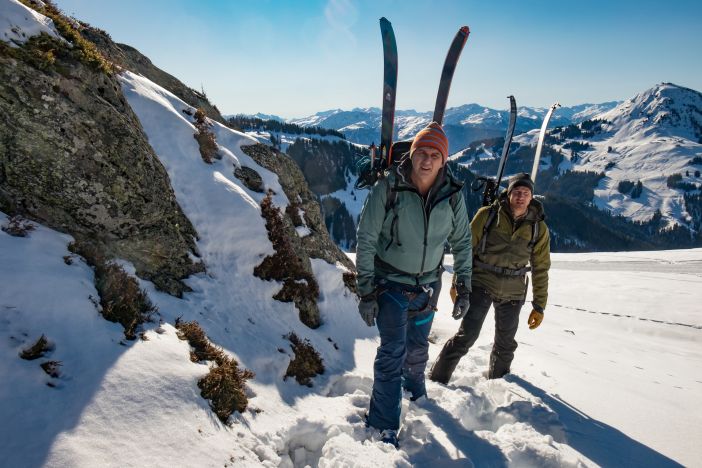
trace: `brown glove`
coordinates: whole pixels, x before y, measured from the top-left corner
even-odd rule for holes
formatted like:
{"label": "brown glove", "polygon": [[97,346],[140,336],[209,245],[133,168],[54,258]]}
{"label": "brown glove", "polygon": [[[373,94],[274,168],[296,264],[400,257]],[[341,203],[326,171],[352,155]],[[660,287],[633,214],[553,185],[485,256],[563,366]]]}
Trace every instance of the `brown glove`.
{"label": "brown glove", "polygon": [[531,330],[535,329],[542,323],[544,316],[544,314],[534,309],[530,314],[529,318],[528,319],[528,325]]}

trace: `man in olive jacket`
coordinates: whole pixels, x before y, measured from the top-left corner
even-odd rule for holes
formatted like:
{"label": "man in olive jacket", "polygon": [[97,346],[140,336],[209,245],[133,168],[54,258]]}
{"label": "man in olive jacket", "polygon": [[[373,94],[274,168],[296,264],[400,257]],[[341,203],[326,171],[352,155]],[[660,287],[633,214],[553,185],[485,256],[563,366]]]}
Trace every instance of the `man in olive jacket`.
{"label": "man in olive jacket", "polygon": [[[511,178],[507,192],[502,194],[493,205],[479,209],[471,223],[473,250],[473,261],[472,290],[470,294],[470,309],[464,318],[458,331],[444,346],[430,373],[430,379],[444,384],[448,382],[459,361],[476,341],[489,308],[494,305],[496,322],[494,343],[489,362],[488,378],[500,378],[509,372],[517,345],[515,337],[517,331],[520,311],[525,300],[527,284],[526,273],[531,270],[533,300],[531,313],[528,320],[529,329],[534,329],[540,325],[547,302],[548,272],[550,265],[550,238],[548,229],[544,221],[543,205],[532,197],[534,186],[528,173],[520,173]],[[461,284],[457,282],[456,291],[461,295]]]}
{"label": "man in olive jacket", "polygon": [[[455,272],[460,280],[470,286],[472,266],[471,232],[465,204],[461,191],[462,185],[454,179],[447,169],[448,141],[440,125],[433,122],[415,136],[407,160],[387,172],[372,188],[365,202],[357,230],[357,255],[356,259],[358,290],[362,298],[359,305],[359,313],[368,326],[378,325],[381,340],[374,363],[374,382],[367,423],[382,432],[382,440],[397,446],[402,388],[410,392],[414,401],[426,394],[424,374],[428,357],[428,339],[440,286],[445,241],[450,242],[454,255]],[[469,308],[469,292],[457,297],[453,314],[456,319],[462,318]]]}

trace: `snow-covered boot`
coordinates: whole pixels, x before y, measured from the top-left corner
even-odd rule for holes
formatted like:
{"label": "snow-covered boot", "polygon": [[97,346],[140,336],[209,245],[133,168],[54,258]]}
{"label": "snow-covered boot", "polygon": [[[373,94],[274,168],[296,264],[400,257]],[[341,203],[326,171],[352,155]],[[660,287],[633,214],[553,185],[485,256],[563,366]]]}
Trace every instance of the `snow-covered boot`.
{"label": "snow-covered boot", "polygon": [[390,429],[386,429],[381,432],[381,442],[393,445],[396,449],[399,448],[399,444],[397,435],[397,431]]}

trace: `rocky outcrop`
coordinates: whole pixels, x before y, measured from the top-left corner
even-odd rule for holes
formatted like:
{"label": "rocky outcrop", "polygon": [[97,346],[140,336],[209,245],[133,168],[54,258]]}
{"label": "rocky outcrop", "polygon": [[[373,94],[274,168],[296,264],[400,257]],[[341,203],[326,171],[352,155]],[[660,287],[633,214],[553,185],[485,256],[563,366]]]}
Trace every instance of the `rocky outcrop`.
{"label": "rocky outcrop", "polygon": [[123,258],[133,263],[139,276],[152,281],[158,288],[180,296],[187,288],[180,280],[204,268],[194,261],[196,232],[177,204],[167,173],[150,146],[138,119],[128,105],[114,76],[77,58],[75,51],[65,43],[45,36],[31,38],[22,48],[10,48],[0,40],[0,208],[9,214],[21,214],[77,238],[78,251],[97,252],[106,256]]}

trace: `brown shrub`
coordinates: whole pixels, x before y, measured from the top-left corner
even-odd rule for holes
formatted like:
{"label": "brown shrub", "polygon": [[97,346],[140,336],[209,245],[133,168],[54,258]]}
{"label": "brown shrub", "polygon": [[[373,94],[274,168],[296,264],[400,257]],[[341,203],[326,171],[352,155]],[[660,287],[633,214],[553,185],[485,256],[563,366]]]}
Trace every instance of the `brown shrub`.
{"label": "brown shrub", "polygon": [[215,361],[208,373],[198,381],[198,386],[201,390],[201,396],[210,401],[210,407],[222,422],[226,424],[229,417],[234,411],[244,412],[249,402],[245,392],[245,384],[247,380],[255,377],[254,373],[249,369],[239,370],[238,362],[226,355],[222,349],[212,345],[197,321],[185,322],[178,318],[175,325],[178,330],[178,337],[182,340],[187,340],[192,348],[190,357],[193,362],[208,361]]}
{"label": "brown shrub", "polygon": [[138,282],[124,271],[118,264],[99,261],[95,266],[95,284],[100,296],[100,303],[102,307],[102,314],[104,318],[112,322],[120,323],[124,328],[125,339],[132,340],[136,339],[138,326],[149,321],[157,309],[150,301],[145,291],[140,288]]}
{"label": "brown shrub", "polygon": [[35,229],[35,226],[30,222],[18,214],[10,218],[5,226],[4,224],[1,229],[8,234],[15,237],[26,237],[28,233]]}
{"label": "brown shrub", "polygon": [[192,348],[190,357],[192,362],[209,361],[213,361],[220,365],[226,360],[226,356],[221,349],[212,345],[201,327],[197,321],[185,322],[177,318],[175,325],[178,331],[177,334],[181,340],[187,340]]}
{"label": "brown shrub", "polygon": [[253,372],[247,369],[240,370],[237,362],[228,358],[220,365],[211,367],[209,373],[204,377],[198,381],[198,386],[201,390],[201,395],[210,401],[210,407],[222,422],[226,423],[230,415],[235,411],[243,412],[246,408],[248,403],[248,399],[245,393],[245,381],[255,376]]}
{"label": "brown shrub", "polygon": [[210,129],[210,125],[207,121],[204,111],[202,109],[198,109],[195,113],[195,126],[198,131],[193,137],[198,141],[200,153],[203,160],[208,164],[212,164],[213,160],[217,158],[217,153],[218,149],[214,133]]}
{"label": "brown shrub", "polygon": [[313,347],[308,339],[302,340],[293,332],[283,336],[291,342],[291,347],[295,356],[290,362],[285,375],[284,380],[288,377],[294,377],[299,384],[312,387],[312,383],[311,378],[324,373],[324,368],[323,361],[319,354]]}
{"label": "brown shrub", "polygon": [[37,359],[41,357],[46,353],[53,350],[53,346],[49,342],[45,335],[43,333],[40,338],[30,347],[26,349],[21,351],[19,355],[22,359],[29,360],[33,360]]}

